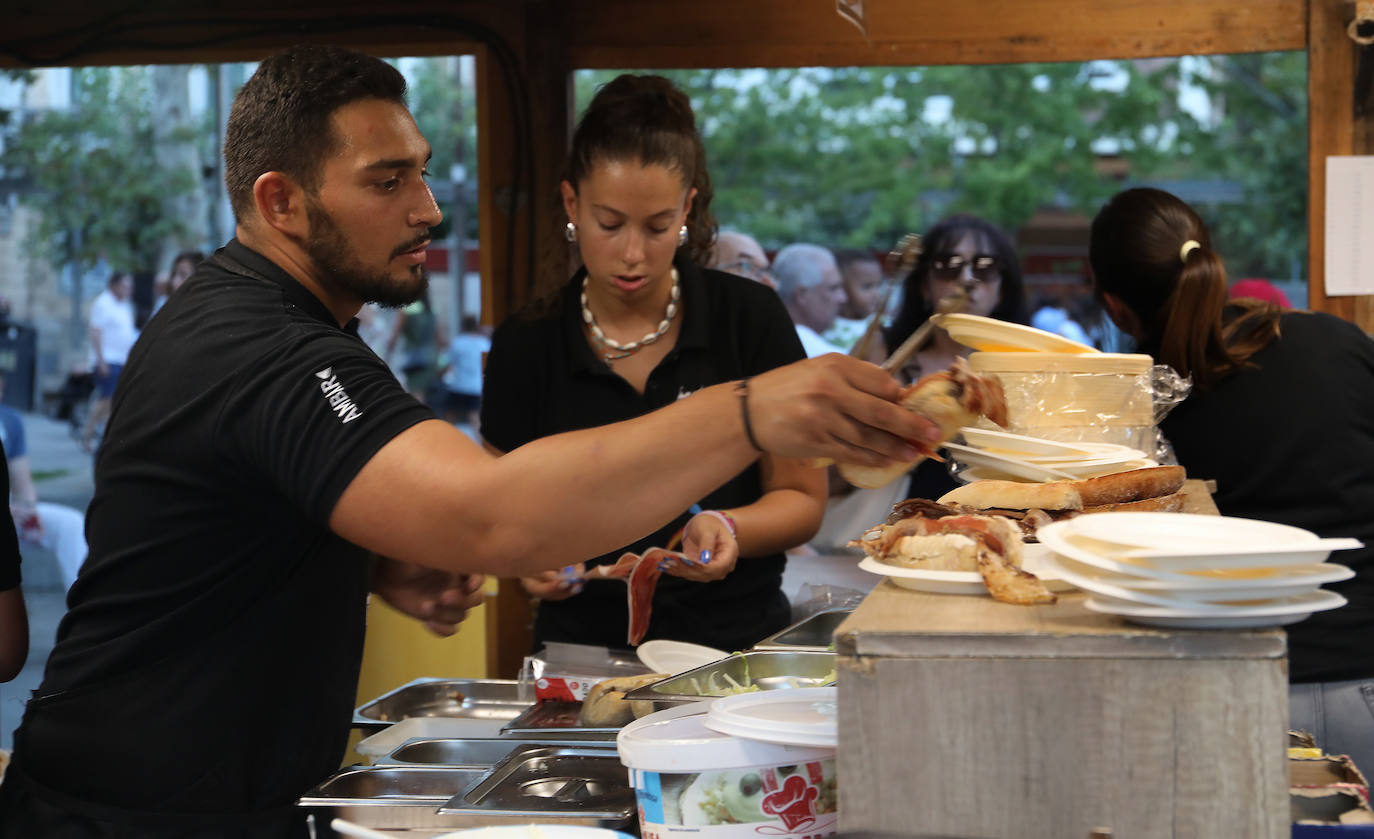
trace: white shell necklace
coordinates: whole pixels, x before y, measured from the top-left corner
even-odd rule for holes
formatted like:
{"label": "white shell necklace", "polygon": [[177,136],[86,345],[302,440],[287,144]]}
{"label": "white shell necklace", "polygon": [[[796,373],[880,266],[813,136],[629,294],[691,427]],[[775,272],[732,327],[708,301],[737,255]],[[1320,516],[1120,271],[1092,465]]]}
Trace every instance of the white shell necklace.
{"label": "white shell necklace", "polygon": [[669,270],[672,281],[669,301],[663,318],[654,332],[647,334],[639,340],[623,344],[604,335],[588,305],[587,296],[587,288],[589,277],[584,277],[580,297],[582,319],[588,326],[605,361],[612,361],[627,357],[661,338],[669,329],[677,313],[680,296],[679,273],[675,267]]}

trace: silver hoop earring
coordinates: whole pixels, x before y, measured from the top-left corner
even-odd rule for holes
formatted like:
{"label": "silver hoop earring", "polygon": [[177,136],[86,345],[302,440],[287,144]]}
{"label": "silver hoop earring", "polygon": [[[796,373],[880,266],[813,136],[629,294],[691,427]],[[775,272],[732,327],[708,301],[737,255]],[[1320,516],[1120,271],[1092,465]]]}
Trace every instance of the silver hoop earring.
{"label": "silver hoop earring", "polygon": [[567,241],[571,243],[577,241],[577,227],[573,222],[569,221],[565,227],[565,237]]}
{"label": "silver hoop earring", "polygon": [[687,226],[684,224],[679,230],[677,242],[678,247],[682,247],[687,243],[689,235]]}

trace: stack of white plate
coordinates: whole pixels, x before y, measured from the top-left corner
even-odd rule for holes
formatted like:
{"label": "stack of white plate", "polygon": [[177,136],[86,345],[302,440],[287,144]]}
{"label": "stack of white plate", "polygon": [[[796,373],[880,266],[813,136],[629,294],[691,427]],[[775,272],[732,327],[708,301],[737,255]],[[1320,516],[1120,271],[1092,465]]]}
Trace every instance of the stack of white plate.
{"label": "stack of white plate", "polygon": [[1302,620],[1313,613],[1345,605],[1342,595],[1319,588],[1324,584],[1352,578],[1353,570],[1326,561],[1331,551],[1364,547],[1356,539],[1324,539],[1302,528],[1248,519],[1175,513],[1104,513],[1082,516],[1039,528],[1038,540],[1053,552],[1044,560],[1059,577],[1093,594],[1085,603],[1093,611],[1118,615],[1133,623],[1162,627],[1193,628],[1248,628],[1287,625]]}
{"label": "stack of white plate", "polygon": [[957,478],[966,482],[984,479],[997,479],[1036,482],[1085,478],[1158,465],[1143,452],[1118,444],[1085,442],[1069,443],[974,427],[963,427],[961,431],[965,444],[949,443],[945,444],[952,458],[962,467]]}

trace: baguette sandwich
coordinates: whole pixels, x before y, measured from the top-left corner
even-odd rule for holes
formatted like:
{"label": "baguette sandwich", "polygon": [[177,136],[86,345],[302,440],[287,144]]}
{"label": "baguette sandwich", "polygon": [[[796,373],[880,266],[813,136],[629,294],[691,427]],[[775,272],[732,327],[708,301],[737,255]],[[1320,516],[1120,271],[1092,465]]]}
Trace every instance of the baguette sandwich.
{"label": "baguette sandwich", "polygon": [[[938,425],[942,432],[940,443],[952,439],[963,426],[972,424],[982,415],[1002,427],[1008,422],[1004,392],[998,379],[973,373],[961,357],[949,370],[927,375],[904,389],[898,403],[908,410],[923,415]],[[885,486],[905,474],[923,459],[936,455],[931,447],[910,462],[898,462],[881,468],[846,464],[838,465],[840,475],[849,483],[860,488],[876,488]],[[826,458],[811,461],[812,466],[822,467],[831,464]]]}

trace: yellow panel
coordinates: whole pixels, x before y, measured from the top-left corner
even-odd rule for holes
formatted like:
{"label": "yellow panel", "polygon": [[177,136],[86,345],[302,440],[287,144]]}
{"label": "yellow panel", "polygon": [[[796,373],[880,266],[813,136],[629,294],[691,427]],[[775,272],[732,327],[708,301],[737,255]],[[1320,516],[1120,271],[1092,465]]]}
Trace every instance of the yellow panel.
{"label": "yellow panel", "polygon": [[[441,638],[430,632],[419,622],[399,612],[374,595],[369,605],[367,634],[357,694],[358,706],[413,679],[423,677],[486,678],[486,656],[485,605],[469,612],[458,633],[450,638]],[[351,750],[360,737],[354,731],[344,765],[360,762],[360,757]]]}

